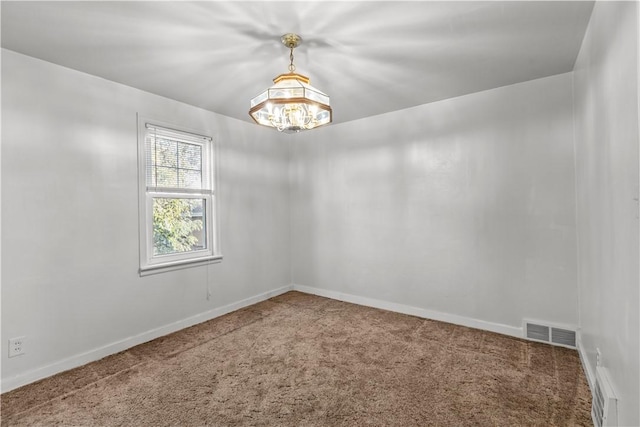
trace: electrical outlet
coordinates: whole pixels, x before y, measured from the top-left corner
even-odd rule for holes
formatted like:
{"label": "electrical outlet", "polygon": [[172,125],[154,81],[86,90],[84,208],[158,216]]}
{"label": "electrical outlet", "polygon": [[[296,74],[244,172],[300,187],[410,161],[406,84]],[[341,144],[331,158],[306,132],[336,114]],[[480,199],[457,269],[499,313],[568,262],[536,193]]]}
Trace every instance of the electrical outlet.
{"label": "electrical outlet", "polygon": [[9,339],[9,352],[8,357],[14,357],[25,354],[25,348],[24,346],[26,337],[22,336],[17,338]]}
{"label": "electrical outlet", "polygon": [[599,348],[596,348],[596,366],[602,366],[602,356],[601,352]]}

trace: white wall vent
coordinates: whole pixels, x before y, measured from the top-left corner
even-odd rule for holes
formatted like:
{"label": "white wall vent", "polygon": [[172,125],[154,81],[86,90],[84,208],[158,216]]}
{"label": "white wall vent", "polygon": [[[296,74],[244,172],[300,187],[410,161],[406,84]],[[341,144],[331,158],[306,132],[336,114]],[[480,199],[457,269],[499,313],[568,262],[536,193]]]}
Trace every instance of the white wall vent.
{"label": "white wall vent", "polygon": [[565,329],[552,327],[551,330],[551,341],[553,344],[557,344],[574,348],[576,347],[576,332],[572,330]]}
{"label": "white wall vent", "polygon": [[617,426],[617,400],[613,392],[606,369],[602,367],[596,367],[596,379],[593,392],[592,403],[592,409],[591,413],[593,422],[595,427]]}
{"label": "white wall vent", "polygon": [[572,348],[576,348],[576,331],[572,329],[564,327],[559,327],[535,321],[525,320],[524,325],[525,338],[536,341]]}
{"label": "white wall vent", "polygon": [[526,337],[530,339],[548,342],[549,340],[549,332],[550,328],[547,326],[530,323],[526,323]]}

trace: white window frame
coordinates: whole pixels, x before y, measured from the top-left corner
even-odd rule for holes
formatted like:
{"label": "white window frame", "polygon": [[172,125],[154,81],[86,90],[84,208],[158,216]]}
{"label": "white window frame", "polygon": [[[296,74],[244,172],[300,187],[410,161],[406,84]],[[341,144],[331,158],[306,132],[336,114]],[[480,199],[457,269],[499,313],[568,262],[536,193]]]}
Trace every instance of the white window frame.
{"label": "white window frame", "polygon": [[[140,275],[153,274],[222,260],[219,243],[216,187],[217,181],[216,146],[212,138],[204,133],[165,122],[138,116],[138,160],[139,202],[139,229]],[[198,142],[189,142],[200,144],[202,148],[202,169],[203,189],[174,188],[152,187],[147,185],[147,166],[146,137],[150,127],[198,138]],[[206,245],[206,249],[171,254],[153,255],[153,198],[164,198],[199,199],[204,200],[204,221]]]}

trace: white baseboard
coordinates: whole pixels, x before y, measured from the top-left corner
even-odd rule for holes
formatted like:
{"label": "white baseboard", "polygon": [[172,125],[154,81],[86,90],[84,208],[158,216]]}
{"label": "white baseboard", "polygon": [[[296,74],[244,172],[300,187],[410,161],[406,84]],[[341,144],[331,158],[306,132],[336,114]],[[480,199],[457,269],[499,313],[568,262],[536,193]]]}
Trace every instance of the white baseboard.
{"label": "white baseboard", "polygon": [[364,297],[348,294],[336,291],[294,284],[292,286],[293,290],[356,304],[415,316],[428,319],[440,321],[487,331],[494,332],[510,336],[521,338],[523,337],[523,331],[522,327],[517,327],[475,319],[411,306]]}
{"label": "white baseboard", "polygon": [[585,373],[589,387],[593,395],[595,380],[595,373],[588,362],[586,351],[583,346],[581,338],[580,331],[577,331],[577,349],[583,369]]}
{"label": "white baseboard", "polygon": [[71,369],[81,366],[157,338],[229,313],[265,300],[292,290],[292,286],[288,285],[269,291],[220,307],[139,334],[59,361],[12,377],[2,379],[0,387],[2,393],[6,392],[56,374]]}

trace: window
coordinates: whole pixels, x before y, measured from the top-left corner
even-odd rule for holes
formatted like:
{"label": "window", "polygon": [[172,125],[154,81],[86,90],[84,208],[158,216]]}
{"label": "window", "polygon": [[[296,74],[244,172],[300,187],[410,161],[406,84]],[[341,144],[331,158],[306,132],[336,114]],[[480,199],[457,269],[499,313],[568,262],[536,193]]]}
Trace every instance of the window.
{"label": "window", "polygon": [[140,214],[140,272],[155,271],[174,268],[188,263],[205,262],[221,258],[217,250],[216,233],[214,229],[215,208],[213,143],[210,137],[145,120],[139,120]]}

